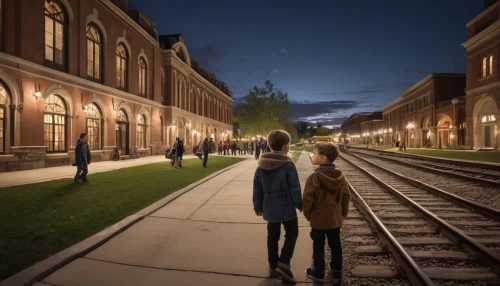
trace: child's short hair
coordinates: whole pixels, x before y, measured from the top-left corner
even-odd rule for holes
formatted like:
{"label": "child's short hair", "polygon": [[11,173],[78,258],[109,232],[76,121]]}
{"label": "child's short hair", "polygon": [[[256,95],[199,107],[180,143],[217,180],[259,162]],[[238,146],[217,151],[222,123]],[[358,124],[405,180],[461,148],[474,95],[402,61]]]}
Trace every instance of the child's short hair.
{"label": "child's short hair", "polygon": [[318,150],[318,153],[327,157],[327,159],[331,162],[335,161],[338,156],[339,152],[338,147],[332,143],[330,142],[317,142],[319,143],[315,144],[314,149]]}
{"label": "child's short hair", "polygon": [[281,151],[284,145],[289,144],[291,140],[291,138],[289,133],[283,130],[274,130],[269,133],[268,138],[268,146],[274,151]]}

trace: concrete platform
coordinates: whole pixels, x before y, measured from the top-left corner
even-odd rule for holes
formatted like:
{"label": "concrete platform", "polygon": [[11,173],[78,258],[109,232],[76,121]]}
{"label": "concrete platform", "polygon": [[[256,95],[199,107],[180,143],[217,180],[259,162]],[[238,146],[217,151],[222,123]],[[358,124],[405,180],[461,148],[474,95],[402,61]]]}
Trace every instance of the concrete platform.
{"label": "concrete platform", "polygon": [[[252,204],[252,185],[256,162],[251,159],[234,168],[198,186],[140,221],[85,256],[73,261],[40,282],[39,285],[202,285],[280,285],[280,280],[268,278],[267,245],[267,232],[266,223],[262,218],[255,215]],[[309,224],[299,212],[299,235],[291,265],[299,284],[307,282],[304,270],[311,265],[312,243],[309,237]],[[279,244],[283,243],[284,230]]]}

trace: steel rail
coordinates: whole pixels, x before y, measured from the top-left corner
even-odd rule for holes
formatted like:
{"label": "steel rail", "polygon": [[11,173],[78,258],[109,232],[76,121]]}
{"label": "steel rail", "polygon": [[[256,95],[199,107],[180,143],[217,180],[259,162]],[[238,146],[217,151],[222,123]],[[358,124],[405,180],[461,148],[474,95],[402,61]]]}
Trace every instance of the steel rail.
{"label": "steel rail", "polygon": [[[500,186],[500,181],[495,181],[487,179],[475,177],[470,177],[463,174],[455,173],[452,171],[441,170],[431,167],[401,161],[394,158],[390,158],[368,153],[360,152],[356,151],[355,153],[367,155],[373,157],[384,160],[395,162],[399,164],[406,165],[419,169],[428,171],[439,174],[443,174],[466,180],[473,181],[480,183],[484,183],[497,186]],[[482,175],[495,176],[494,174],[482,173],[475,171],[471,171],[462,169],[458,169],[450,167],[443,167],[450,169],[466,173],[468,172],[475,175],[482,174]],[[433,165],[436,167],[440,167],[441,166]],[[500,176],[496,176],[499,178],[500,180]],[[423,159],[417,159],[420,160],[425,160]]]}
{"label": "steel rail", "polygon": [[[442,231],[450,238],[455,241],[458,241],[466,249],[473,253],[479,254],[489,262],[492,266],[499,267],[500,265],[500,255],[489,249],[454,226],[440,218],[417,203],[388,184],[386,183],[370,172],[361,167],[339,154],[339,157],[343,159],[373,179],[378,184],[391,193],[398,197],[402,200],[421,213],[427,218],[439,226],[441,231]],[[384,171],[394,174],[395,173],[377,165],[369,163]],[[397,174],[395,175],[405,180],[410,178]],[[364,161],[363,159],[355,155],[349,154]]]}
{"label": "steel rail", "polygon": [[361,211],[370,222],[371,225],[377,230],[376,234],[379,240],[383,241],[386,246],[390,251],[398,263],[405,271],[412,285],[426,285],[428,286],[435,285],[425,272],[424,272],[407,252],[371,209],[358,192],[354,189],[350,183],[348,183],[350,191],[354,194],[354,199],[360,208]]}

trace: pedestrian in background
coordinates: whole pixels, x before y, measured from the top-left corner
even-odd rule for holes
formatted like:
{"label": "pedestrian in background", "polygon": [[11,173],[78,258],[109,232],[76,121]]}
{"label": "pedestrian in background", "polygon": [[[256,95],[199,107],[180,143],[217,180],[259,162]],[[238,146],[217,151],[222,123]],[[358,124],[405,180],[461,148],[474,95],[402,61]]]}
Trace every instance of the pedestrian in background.
{"label": "pedestrian in background", "polygon": [[88,141],[88,137],[86,133],[81,133],[79,138],[76,143],[75,152],[75,164],[74,164],[77,168],[76,174],[74,175],[74,181],[76,185],[79,181],[81,179],[83,183],[88,183],[87,177],[88,171],[88,166],[91,161],[91,155],[89,146],[87,142]]}
{"label": "pedestrian in background", "polygon": [[218,155],[222,155],[222,153],[223,149],[222,144],[223,146],[222,141],[219,142],[217,148],[218,146]]}
{"label": "pedestrian in background", "polygon": [[183,154],[185,151],[182,139],[180,138],[178,138],[177,151],[176,155],[177,159],[177,163],[180,168],[183,168],[182,164]]}
{"label": "pedestrian in background", "polygon": [[202,166],[206,168],[207,166],[208,158],[210,150],[209,151],[210,146],[208,138],[205,138],[205,139],[200,146],[200,152],[204,154],[203,155]]}

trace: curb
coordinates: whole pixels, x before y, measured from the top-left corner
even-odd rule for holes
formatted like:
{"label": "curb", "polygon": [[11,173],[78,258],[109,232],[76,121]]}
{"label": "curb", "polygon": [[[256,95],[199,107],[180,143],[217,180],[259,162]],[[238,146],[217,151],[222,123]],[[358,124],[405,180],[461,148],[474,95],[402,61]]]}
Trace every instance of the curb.
{"label": "curb", "polygon": [[25,285],[32,285],[41,281],[53,273],[76,259],[84,256],[107,242],[119,234],[159,209],[167,205],[186,193],[209,180],[246,162],[247,159],[216,172],[189,185],[148,206],[134,214],[127,217],[118,222],[83,240],[15,274],[0,282],[0,286]]}

